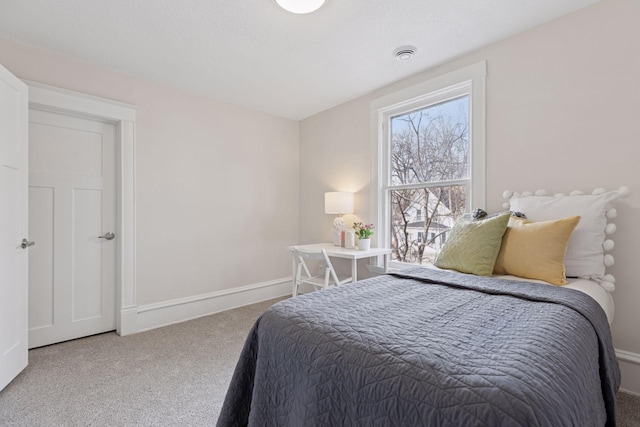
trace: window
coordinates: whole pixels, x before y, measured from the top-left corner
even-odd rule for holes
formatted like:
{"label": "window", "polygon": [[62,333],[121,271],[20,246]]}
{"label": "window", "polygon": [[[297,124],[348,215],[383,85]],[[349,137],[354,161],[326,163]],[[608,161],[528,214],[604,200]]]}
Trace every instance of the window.
{"label": "window", "polygon": [[374,175],[377,184],[372,195],[376,217],[378,245],[392,248],[391,261],[397,263],[422,264],[433,262],[438,251],[446,241],[448,232],[459,217],[473,208],[484,207],[484,80],[486,64],[482,62],[378,99],[372,102],[372,115],[377,131],[374,146]]}
{"label": "window", "polygon": [[[385,150],[389,150],[388,165],[389,176],[384,179],[389,183],[384,190],[384,197],[389,199],[390,209],[390,246],[393,250],[391,260],[419,264],[433,262],[441,244],[440,236],[445,237],[457,219],[468,210],[467,197],[470,180],[469,173],[469,94],[448,100],[427,105],[418,109],[389,116],[387,123],[389,130]],[[429,235],[429,239],[425,241],[423,235]]]}

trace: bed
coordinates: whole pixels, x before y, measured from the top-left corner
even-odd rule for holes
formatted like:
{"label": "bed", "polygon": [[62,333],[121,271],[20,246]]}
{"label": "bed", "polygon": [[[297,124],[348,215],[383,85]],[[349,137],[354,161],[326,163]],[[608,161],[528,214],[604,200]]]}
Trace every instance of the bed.
{"label": "bed", "polygon": [[245,342],[218,421],[219,426],[243,425],[322,426],[611,426],[615,425],[615,394],[620,384],[620,373],[612,344],[609,323],[613,317],[613,301],[605,288],[615,280],[609,275],[576,277],[562,286],[552,286],[541,280],[503,275],[482,276],[445,269],[417,267],[289,299],[275,304],[258,319]]}

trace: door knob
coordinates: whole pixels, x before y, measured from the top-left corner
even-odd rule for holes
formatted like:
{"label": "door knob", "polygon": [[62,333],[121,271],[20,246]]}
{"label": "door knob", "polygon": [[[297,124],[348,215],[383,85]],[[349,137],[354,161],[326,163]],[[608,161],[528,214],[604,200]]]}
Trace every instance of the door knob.
{"label": "door knob", "polygon": [[25,249],[34,245],[35,245],[35,242],[33,241],[29,241],[25,238],[23,238],[21,243],[21,247],[24,249]]}
{"label": "door knob", "polygon": [[107,232],[107,233],[101,236],[98,236],[99,238],[103,238],[107,240],[113,240],[115,238],[115,234],[111,232]]}

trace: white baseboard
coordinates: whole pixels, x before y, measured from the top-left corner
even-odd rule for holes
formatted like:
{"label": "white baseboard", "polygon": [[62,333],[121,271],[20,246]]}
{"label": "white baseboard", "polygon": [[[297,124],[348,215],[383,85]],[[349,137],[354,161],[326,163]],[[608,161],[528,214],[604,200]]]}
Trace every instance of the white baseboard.
{"label": "white baseboard", "polygon": [[640,354],[635,353],[622,350],[616,349],[616,356],[618,360],[622,376],[622,382],[620,390],[632,394],[640,396]]}
{"label": "white baseboard", "polygon": [[137,332],[137,306],[131,306],[127,307],[123,307],[120,312],[117,331],[120,336],[130,335]]}
{"label": "white baseboard", "polygon": [[271,281],[194,296],[135,307],[135,319],[130,311],[124,312],[121,315],[121,326],[120,335],[125,335],[157,328],[197,318],[283,296],[291,295],[291,278],[284,278]]}

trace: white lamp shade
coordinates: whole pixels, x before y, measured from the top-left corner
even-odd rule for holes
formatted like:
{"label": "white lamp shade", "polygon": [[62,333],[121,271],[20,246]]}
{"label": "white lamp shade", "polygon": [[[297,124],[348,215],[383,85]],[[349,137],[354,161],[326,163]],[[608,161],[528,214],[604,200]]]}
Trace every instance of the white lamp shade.
{"label": "white lamp shade", "polygon": [[326,192],[325,195],[325,214],[350,214],[354,212],[354,194],[350,192]]}
{"label": "white lamp shade", "polygon": [[324,4],[326,0],[275,0],[279,6],[288,11],[293,13],[300,14],[304,14],[312,12],[320,8]]}

